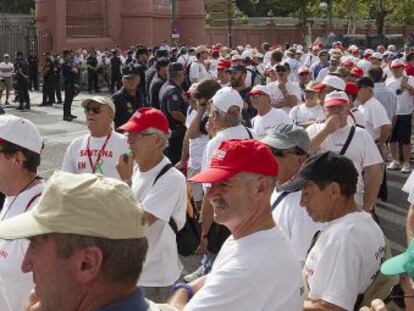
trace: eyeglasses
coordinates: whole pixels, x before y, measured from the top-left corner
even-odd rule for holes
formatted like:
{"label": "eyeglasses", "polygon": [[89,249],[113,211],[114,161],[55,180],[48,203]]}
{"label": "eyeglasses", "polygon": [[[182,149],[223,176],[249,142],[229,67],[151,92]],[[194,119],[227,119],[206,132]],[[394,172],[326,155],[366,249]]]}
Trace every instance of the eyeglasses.
{"label": "eyeglasses", "polygon": [[142,133],[144,132],[139,133],[135,133],[125,132],[124,135],[128,138],[130,138],[132,134],[133,135],[134,135],[133,139],[137,140],[144,137],[154,135],[158,135],[155,133]]}
{"label": "eyeglasses", "polygon": [[85,107],[84,110],[85,114],[89,114],[87,113],[92,112],[95,114],[99,114],[102,111],[100,107]]}

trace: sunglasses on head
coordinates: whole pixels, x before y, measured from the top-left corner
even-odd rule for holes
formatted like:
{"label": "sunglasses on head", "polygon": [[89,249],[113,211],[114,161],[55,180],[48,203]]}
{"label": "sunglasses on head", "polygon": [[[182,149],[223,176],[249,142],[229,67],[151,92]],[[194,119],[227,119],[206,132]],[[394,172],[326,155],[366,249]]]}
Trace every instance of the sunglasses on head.
{"label": "sunglasses on head", "polygon": [[99,107],[85,107],[84,110],[86,114],[90,112],[93,112],[95,114],[99,114],[101,112],[101,108]]}

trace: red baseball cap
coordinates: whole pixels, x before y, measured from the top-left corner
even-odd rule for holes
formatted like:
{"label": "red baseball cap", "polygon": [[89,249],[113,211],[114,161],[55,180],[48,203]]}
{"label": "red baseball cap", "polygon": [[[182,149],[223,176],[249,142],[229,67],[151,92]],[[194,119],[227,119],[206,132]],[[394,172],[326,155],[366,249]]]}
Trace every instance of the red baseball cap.
{"label": "red baseball cap", "polygon": [[354,62],[352,60],[348,59],[344,59],[342,62],[342,65],[345,66],[354,66]]}
{"label": "red baseball cap", "polygon": [[345,88],[345,93],[349,95],[354,95],[352,96],[356,97],[358,93],[358,87],[355,83],[349,82],[347,82]]}
{"label": "red baseball cap", "polygon": [[138,109],[126,123],[117,129],[124,131],[138,133],[150,128],[155,128],[167,134],[169,133],[169,128],[168,121],[166,117],[160,110],[154,108],[146,107]]}
{"label": "red baseball cap", "polygon": [[251,139],[244,140],[242,139],[230,139],[222,142],[217,150],[213,152],[209,167],[198,174],[190,178],[189,181],[193,182],[214,183],[224,181],[241,172],[251,173],[269,176],[277,176],[278,172],[278,164],[269,147],[259,141]]}
{"label": "red baseball cap", "polygon": [[350,72],[350,74],[355,76],[359,78],[362,77],[363,77],[364,73],[363,69],[362,69],[358,67],[353,67]]}
{"label": "red baseball cap", "polygon": [[220,60],[217,66],[218,69],[227,69],[231,67],[231,62],[228,60],[227,60],[224,59]]}

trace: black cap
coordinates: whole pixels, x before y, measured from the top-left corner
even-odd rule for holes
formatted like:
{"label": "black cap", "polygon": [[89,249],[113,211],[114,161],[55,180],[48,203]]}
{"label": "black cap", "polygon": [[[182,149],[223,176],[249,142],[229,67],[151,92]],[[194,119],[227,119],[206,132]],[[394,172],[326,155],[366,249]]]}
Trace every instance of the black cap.
{"label": "black cap", "polygon": [[138,46],[136,51],[136,55],[137,55],[148,54],[146,55],[150,54],[147,48],[143,46]]}
{"label": "black cap", "polygon": [[311,181],[332,182],[336,182],[340,184],[344,184],[347,183],[357,185],[358,173],[353,163],[349,158],[340,155],[331,151],[325,152],[312,156],[305,161],[297,176],[280,187],[281,190],[289,192],[294,192],[303,188],[307,183]]}
{"label": "black cap", "polygon": [[233,65],[228,69],[232,72],[239,71],[243,72],[247,72],[247,70],[245,66],[241,64],[237,64]]}
{"label": "black cap", "polygon": [[171,72],[175,72],[184,71],[184,67],[181,63],[175,62],[171,63],[170,62],[168,70],[171,74]]}
{"label": "black cap", "polygon": [[156,70],[159,70],[161,67],[165,67],[169,65],[170,63],[170,59],[166,57],[164,57],[159,59],[158,59],[155,64]]}
{"label": "black cap", "polygon": [[155,55],[157,58],[168,57],[169,57],[169,53],[168,50],[164,49],[157,49],[155,53]]}
{"label": "black cap", "polygon": [[134,65],[130,64],[131,65],[126,66],[122,69],[122,73],[124,77],[126,77],[134,75],[140,75],[142,70],[141,66]]}
{"label": "black cap", "polygon": [[358,87],[358,89],[367,87],[374,88],[374,83],[372,79],[368,77],[363,77],[359,79],[358,79],[356,83]]}

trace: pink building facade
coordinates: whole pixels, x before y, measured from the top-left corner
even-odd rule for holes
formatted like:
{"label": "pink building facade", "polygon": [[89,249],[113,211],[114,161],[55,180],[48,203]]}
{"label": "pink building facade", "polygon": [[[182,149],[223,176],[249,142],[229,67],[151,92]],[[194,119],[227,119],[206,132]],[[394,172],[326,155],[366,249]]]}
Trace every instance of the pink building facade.
{"label": "pink building facade", "polygon": [[172,28],[173,20],[172,15],[173,9],[171,0],[36,0],[36,13],[37,29],[47,42],[39,45],[43,53],[47,50],[60,51],[65,48],[75,49],[80,48],[110,48],[116,46],[123,48],[128,48],[139,43],[149,46],[157,46],[162,41],[172,42],[172,32],[178,33],[180,37],[175,39],[180,42],[195,45],[206,42],[204,1],[196,0],[176,0],[176,22]]}

